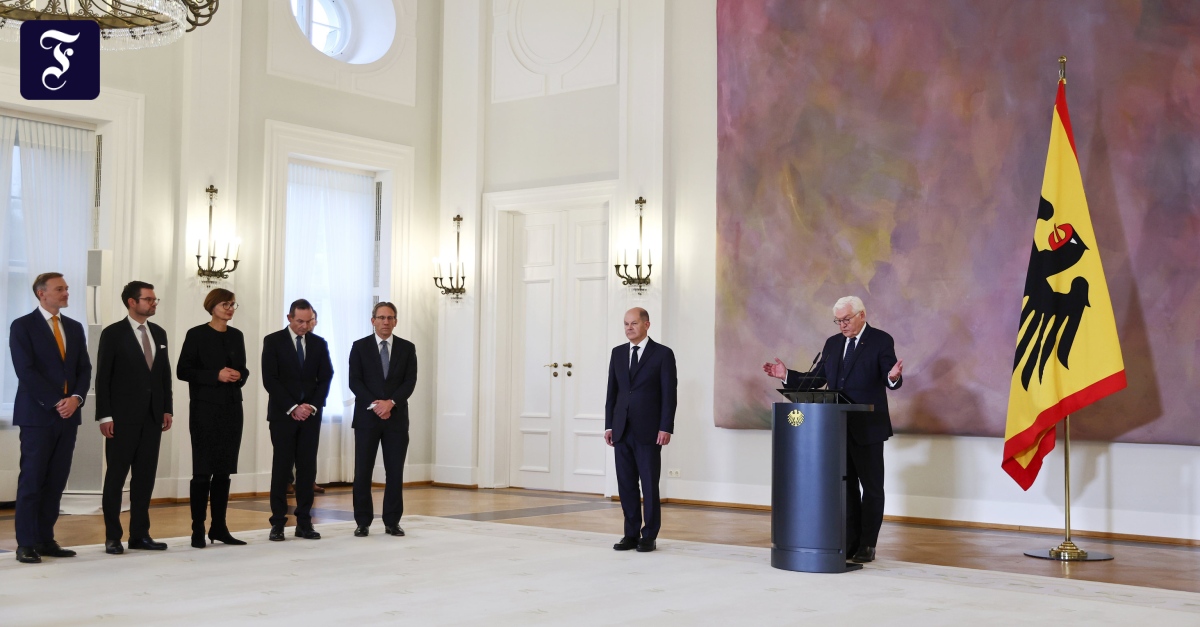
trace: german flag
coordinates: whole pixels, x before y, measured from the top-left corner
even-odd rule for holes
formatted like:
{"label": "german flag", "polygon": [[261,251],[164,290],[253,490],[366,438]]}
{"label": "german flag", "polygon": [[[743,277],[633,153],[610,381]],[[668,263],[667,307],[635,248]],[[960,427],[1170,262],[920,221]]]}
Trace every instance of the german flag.
{"label": "german flag", "polygon": [[1053,113],[1050,141],[1025,286],[1010,388],[1002,467],[1025,491],[1034,483],[1044,458],[1055,446],[1056,424],[1070,414],[1126,387],[1126,377],[1109,293],[1083,187],[1065,95],[1065,79],[1060,79]]}

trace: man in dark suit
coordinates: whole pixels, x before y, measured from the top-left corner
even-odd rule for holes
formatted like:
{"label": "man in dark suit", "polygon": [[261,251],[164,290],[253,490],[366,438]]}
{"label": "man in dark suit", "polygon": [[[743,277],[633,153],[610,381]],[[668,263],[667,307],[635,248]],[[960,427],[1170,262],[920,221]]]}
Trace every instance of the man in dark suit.
{"label": "man in dark suit", "polygon": [[352,427],[355,435],[355,468],[353,488],[353,508],[357,527],[354,533],[356,537],[366,537],[373,519],[372,476],[378,450],[382,447],[385,472],[385,486],[382,516],[386,533],[395,536],[406,535],[399,523],[403,510],[402,484],[404,465],[409,439],[408,399],[414,391],[417,378],[417,363],[414,344],[392,334],[397,319],[395,306],[388,302],[379,302],[373,308],[372,323],[376,333],[356,341],[352,346],[349,359],[349,386],[355,397]]}
{"label": "man in dark suit", "polygon": [[619,497],[624,515],[624,536],[613,548],[619,551],[633,549],[642,552],[654,551],[661,524],[659,489],[662,447],[671,441],[677,402],[677,369],[673,350],[648,338],[650,323],[648,311],[634,307],[625,313],[624,332],[630,342],[614,347],[610,359],[605,418],[605,442],[614,448]]}
{"label": "man in dark suit", "polygon": [[20,468],[16,504],[15,527],[17,543],[16,559],[23,563],[39,563],[42,556],[71,557],[77,555],[74,551],[60,547],[54,538],[54,526],[59,515],[60,501],[68,479],[83,403],[90,385],[92,369],[82,324],[60,314],[60,309],[68,307],[68,287],[61,273],[43,273],[34,280],[33,291],[39,303],[38,309],[11,322],[9,339],[10,351],[18,383],[13,412],[13,424],[20,427]]}
{"label": "man in dark suit", "polygon": [[313,529],[310,512],[313,504],[317,457],[323,409],[334,373],[326,341],[311,332],[317,316],[308,300],[300,299],[292,303],[287,316],[288,326],[263,338],[262,371],[263,384],[269,395],[268,418],[273,452],[270,500],[272,514],[269,540],[284,541],[284,527],[287,521],[287,490],[293,479],[292,468],[296,469],[296,524],[295,536],[307,539],[320,539],[320,534]]}
{"label": "man in dark suit", "polygon": [[790,370],[778,359],[763,366],[768,375],[784,380],[785,387],[823,387],[843,391],[853,402],[874,405],[874,412],[852,412],[847,415],[846,508],[846,554],[859,563],[873,561],[884,512],[884,471],[883,442],[893,435],[888,407],[887,390],[901,388],[903,361],[896,358],[893,338],[886,332],[868,326],[865,308],[859,297],[849,296],[838,300],[833,308],[834,318],[841,332],[825,342],[821,360],[809,374]]}
{"label": "man in dark suit", "polygon": [[169,430],[173,422],[172,379],[166,332],[147,319],[155,314],[158,301],[152,285],[134,280],[122,289],[121,297],[129,312],[127,317],[106,327],[102,332],[98,350],[96,388],[97,406],[96,415],[101,433],[106,439],[105,454],[107,465],[103,486],[102,506],[106,530],[105,551],[110,554],[123,554],[120,516],[123,486],[131,471],[129,549],[165,550],[167,545],[150,538],[148,510],[156,474],[162,432]]}

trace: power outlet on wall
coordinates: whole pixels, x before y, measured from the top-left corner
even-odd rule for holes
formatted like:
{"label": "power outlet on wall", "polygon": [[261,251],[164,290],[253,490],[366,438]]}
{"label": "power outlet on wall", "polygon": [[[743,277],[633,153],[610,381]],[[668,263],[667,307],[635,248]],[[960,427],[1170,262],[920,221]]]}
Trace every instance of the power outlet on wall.
{"label": "power outlet on wall", "polygon": [[680,476],[680,470],[678,469],[669,469],[668,472],[668,477],[671,478],[679,478]]}

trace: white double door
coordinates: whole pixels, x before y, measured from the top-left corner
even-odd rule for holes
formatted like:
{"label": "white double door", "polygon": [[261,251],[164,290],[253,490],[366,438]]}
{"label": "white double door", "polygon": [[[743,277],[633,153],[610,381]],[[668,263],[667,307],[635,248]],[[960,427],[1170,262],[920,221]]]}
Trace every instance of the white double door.
{"label": "white double door", "polygon": [[610,330],[607,326],[609,272],[607,208],[587,207],[515,216],[512,233],[513,284],[512,377],[511,485],[526,488],[602,494],[605,488],[606,450],[603,435]]}

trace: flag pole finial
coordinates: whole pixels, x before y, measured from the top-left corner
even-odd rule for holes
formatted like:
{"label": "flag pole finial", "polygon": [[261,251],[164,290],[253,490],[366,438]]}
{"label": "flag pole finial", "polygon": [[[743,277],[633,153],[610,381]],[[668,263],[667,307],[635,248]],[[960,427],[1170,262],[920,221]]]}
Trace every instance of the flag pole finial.
{"label": "flag pole finial", "polygon": [[1058,60],[1059,64],[1059,83],[1066,85],[1066,68],[1067,56],[1060,56]]}

